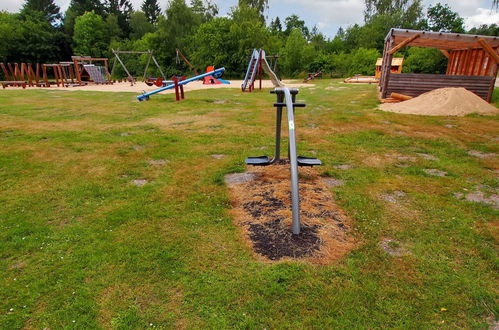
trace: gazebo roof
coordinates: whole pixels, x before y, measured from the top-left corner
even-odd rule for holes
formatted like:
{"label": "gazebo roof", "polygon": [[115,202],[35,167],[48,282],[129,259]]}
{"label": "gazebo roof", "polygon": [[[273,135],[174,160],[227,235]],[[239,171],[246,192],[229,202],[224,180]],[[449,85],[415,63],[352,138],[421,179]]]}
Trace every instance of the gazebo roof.
{"label": "gazebo roof", "polygon": [[406,45],[414,46],[450,50],[477,48],[482,48],[482,45],[477,41],[482,38],[487,44],[494,48],[499,46],[499,37],[495,36],[488,36],[468,34],[458,33],[453,33],[437,32],[413,30],[392,28],[384,40],[387,40],[393,36],[395,41],[394,46],[396,46],[409,39],[415,38]]}

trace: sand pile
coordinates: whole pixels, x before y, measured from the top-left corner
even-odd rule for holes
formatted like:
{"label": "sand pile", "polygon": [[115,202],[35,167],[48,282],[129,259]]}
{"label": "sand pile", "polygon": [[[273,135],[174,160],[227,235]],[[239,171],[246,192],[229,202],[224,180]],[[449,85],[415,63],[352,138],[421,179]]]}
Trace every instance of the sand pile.
{"label": "sand pile", "polygon": [[463,116],[470,113],[489,114],[499,114],[499,109],[487,102],[475,94],[463,88],[441,88],[423,94],[410,100],[399,103],[388,103],[380,105],[380,109],[384,111],[408,114],[443,116]]}

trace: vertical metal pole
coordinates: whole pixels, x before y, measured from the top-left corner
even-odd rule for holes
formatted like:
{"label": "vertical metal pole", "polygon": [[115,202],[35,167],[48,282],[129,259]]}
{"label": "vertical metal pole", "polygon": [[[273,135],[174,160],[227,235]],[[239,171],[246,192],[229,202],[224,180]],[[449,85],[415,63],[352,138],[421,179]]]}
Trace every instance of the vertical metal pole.
{"label": "vertical metal pole", "polygon": [[152,54],[152,53],[149,49],[148,53],[149,51],[149,57],[148,57],[146,66],[144,72],[143,80],[145,81],[147,76],[147,71],[151,60]]}
{"label": "vertical metal pole", "polygon": [[[275,162],[279,160],[280,160],[280,153],[281,133],[282,112],[283,108],[281,107],[277,107],[276,114],[276,143],[275,156],[273,161]],[[284,100],[284,95],[282,94],[277,94],[277,102],[281,104]]]}
{"label": "vertical metal pole", "polygon": [[[287,114],[289,133],[289,155],[291,171],[291,189],[292,211],[292,228],[293,234],[297,235],[300,234],[300,210],[299,197],[298,174],[298,168],[296,146],[296,138],[294,118],[294,111],[293,98],[289,89],[287,88],[280,88],[275,90],[285,94],[284,95],[287,110]],[[298,92],[295,88],[292,93],[296,94]]]}

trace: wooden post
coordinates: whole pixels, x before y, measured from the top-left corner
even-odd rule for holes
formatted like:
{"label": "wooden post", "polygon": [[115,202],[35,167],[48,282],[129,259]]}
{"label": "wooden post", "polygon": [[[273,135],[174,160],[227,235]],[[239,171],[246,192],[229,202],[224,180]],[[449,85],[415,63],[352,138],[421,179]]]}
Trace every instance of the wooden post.
{"label": "wooden post", "polygon": [[483,48],[490,56],[496,63],[499,63],[499,55],[483,38],[479,38],[478,41],[478,42]]}
{"label": "wooden post", "polygon": [[411,42],[420,37],[420,34],[417,34],[403,41],[396,46],[395,47],[391,46],[389,52],[388,50],[388,54],[392,55],[402,48],[410,44]]}
{"label": "wooden post", "polygon": [[[388,94],[387,88],[388,86],[391,70],[391,65],[393,57],[393,54],[390,53],[390,51],[386,51],[384,55],[382,67],[382,78],[381,76],[382,81],[381,86],[381,98],[386,98]],[[387,42],[386,48],[387,50],[389,49],[393,49],[394,39],[393,34]]]}
{"label": "wooden post", "polygon": [[48,79],[47,73],[47,69],[45,65],[46,64],[42,64],[43,78],[43,79],[45,83],[45,87],[50,87],[50,85]]}

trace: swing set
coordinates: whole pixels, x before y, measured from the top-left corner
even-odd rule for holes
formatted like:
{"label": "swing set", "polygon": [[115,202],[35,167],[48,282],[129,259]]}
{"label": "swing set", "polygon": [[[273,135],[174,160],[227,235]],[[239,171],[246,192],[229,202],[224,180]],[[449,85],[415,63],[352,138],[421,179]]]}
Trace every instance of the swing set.
{"label": "swing set", "polygon": [[[165,81],[167,80],[159,64],[153,54],[152,50],[142,51],[124,51],[112,49],[114,56],[114,60],[111,72],[111,76],[113,75],[116,67],[116,63],[119,63],[124,70],[127,75],[127,79],[131,84],[133,86],[137,79],[132,75],[119,55],[127,54],[138,55],[148,54],[147,59],[142,79],[150,86],[154,84],[161,86],[163,85],[163,80]],[[148,78],[147,75],[148,70],[151,60],[153,61],[156,66],[162,77],[163,78]]]}

